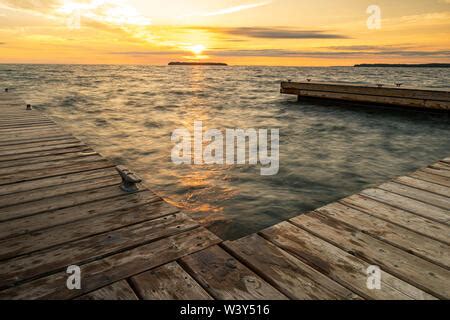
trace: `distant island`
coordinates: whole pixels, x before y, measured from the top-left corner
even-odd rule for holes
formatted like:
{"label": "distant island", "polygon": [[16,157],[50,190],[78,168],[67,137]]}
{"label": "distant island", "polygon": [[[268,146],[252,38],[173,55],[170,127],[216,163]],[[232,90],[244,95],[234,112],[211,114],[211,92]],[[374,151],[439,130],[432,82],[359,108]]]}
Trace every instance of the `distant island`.
{"label": "distant island", "polygon": [[225,63],[211,62],[171,62],[167,65],[172,66],[227,66],[229,65]]}
{"label": "distant island", "polygon": [[446,63],[431,63],[427,64],[358,64],[353,67],[394,67],[413,68],[450,68],[450,64]]}

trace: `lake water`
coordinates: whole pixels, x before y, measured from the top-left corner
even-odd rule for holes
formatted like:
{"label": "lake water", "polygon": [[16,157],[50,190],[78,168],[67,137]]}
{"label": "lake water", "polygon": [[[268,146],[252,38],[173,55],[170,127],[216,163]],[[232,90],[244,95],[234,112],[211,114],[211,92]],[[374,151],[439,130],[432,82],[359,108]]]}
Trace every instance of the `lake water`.
{"label": "lake water", "polygon": [[[352,108],[331,104],[326,106],[309,103],[296,103],[296,97],[279,95],[279,81],[289,79],[296,80],[339,81],[392,84],[402,82],[407,86],[444,89],[449,90],[450,69],[386,69],[368,68],[222,67],[25,65],[0,65],[0,86],[15,89],[30,103],[50,114],[59,124],[118,164],[124,164],[138,172],[149,187],[169,202],[179,207],[224,239],[234,239],[259,230],[411,171],[450,155],[450,122],[448,116],[405,111],[381,110],[377,108]],[[261,176],[259,166],[177,166],[171,162],[171,134],[175,128],[186,127],[191,131],[195,120],[202,120],[205,127],[223,130],[227,128],[280,128],[280,172],[274,176]]]}

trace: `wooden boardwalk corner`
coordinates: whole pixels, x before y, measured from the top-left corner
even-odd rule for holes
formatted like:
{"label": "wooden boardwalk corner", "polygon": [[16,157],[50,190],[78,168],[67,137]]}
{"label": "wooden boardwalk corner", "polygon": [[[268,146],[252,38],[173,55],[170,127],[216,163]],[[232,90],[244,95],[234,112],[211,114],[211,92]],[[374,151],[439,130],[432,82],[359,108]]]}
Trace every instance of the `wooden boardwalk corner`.
{"label": "wooden boardwalk corner", "polygon": [[[207,300],[218,299],[450,299],[450,157],[411,174],[359,193],[238,240],[224,242],[209,231],[167,203],[143,185],[137,193],[126,193],[119,188],[121,179],[113,164],[61,128],[41,112],[35,110],[27,111],[24,102],[12,92],[0,94],[0,299],[88,299],[92,300],[183,299]],[[81,266],[82,290],[69,290],[66,285],[68,275],[66,271],[69,265]],[[377,266],[381,269],[380,290],[367,287],[369,266]]]}

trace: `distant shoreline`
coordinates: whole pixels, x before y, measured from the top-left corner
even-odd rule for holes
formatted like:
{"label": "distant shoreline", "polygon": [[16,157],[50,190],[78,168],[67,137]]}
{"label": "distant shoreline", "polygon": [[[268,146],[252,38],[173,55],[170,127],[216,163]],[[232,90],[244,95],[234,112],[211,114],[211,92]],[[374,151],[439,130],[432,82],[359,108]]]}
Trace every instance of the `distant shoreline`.
{"label": "distant shoreline", "polygon": [[406,68],[450,68],[450,64],[444,63],[431,63],[427,64],[358,64],[353,67],[396,67],[401,68],[399,67]]}
{"label": "distant shoreline", "polygon": [[225,63],[211,62],[171,62],[167,65],[172,66],[227,66],[229,65]]}

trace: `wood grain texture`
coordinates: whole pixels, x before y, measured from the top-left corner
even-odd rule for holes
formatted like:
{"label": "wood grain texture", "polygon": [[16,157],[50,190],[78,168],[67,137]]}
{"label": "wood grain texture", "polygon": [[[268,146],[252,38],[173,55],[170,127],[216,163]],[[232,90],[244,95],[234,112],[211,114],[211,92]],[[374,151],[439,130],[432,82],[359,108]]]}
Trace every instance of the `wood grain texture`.
{"label": "wood grain texture", "polygon": [[[450,209],[450,199],[448,196],[444,196],[427,191],[414,187],[408,186],[393,182],[389,182],[391,183],[386,183],[379,186],[379,188],[387,191],[401,195],[426,203],[448,210]],[[447,212],[450,214],[450,211]]]}
{"label": "wood grain texture", "polygon": [[116,282],[133,276],[170,262],[182,257],[206,248],[221,241],[210,232],[202,228],[198,228],[193,230],[168,237],[107,257],[90,262],[81,266],[82,282],[82,290],[68,290],[66,286],[67,274],[65,271],[58,272],[6,290],[0,291],[0,299],[26,300],[27,299],[73,299],[95,290]]}
{"label": "wood grain texture", "polygon": [[376,238],[429,261],[442,267],[450,269],[450,246],[399,226],[374,217],[352,208],[339,203],[335,203],[316,210],[324,215],[328,216]]}
{"label": "wood grain texture", "polygon": [[442,223],[448,225],[450,220],[449,210],[434,206],[417,200],[393,193],[380,189],[369,189],[361,192],[360,194],[373,199],[390,205],[397,208],[408,211],[415,214],[437,222]]}
{"label": "wood grain texture", "polygon": [[76,300],[85,300],[104,301],[102,300],[110,301],[114,300],[115,301],[125,301],[138,300],[138,298],[132,289],[126,281],[123,280],[107,286],[85,295]]}
{"label": "wood grain texture", "polygon": [[174,215],[126,227],[72,242],[12,259],[3,262],[0,272],[0,284],[5,287],[11,286],[16,284],[49,272],[56,272],[69,265],[80,265],[122,251],[130,250],[134,247],[176,234],[191,230],[199,226],[197,223],[188,219],[184,214],[174,214]]}
{"label": "wood grain texture", "polygon": [[139,296],[146,300],[210,300],[213,298],[176,262],[175,261],[171,263],[133,277],[130,279]]}
{"label": "wood grain texture", "polygon": [[284,222],[259,232],[262,236],[284,250],[292,254],[330,278],[366,299],[387,300],[436,299],[435,297],[391,275],[383,269],[382,271],[381,284],[382,290],[370,290],[367,286],[367,270],[371,264],[367,262],[312,234],[288,222]]}
{"label": "wood grain texture", "polygon": [[365,213],[400,226],[428,237],[442,242],[450,245],[450,240],[449,236],[450,232],[450,228],[448,225],[442,224],[415,214],[372,199],[370,198],[359,195],[354,195],[339,201],[347,206],[352,207]]}
{"label": "wood grain texture", "polygon": [[364,260],[373,265],[377,265],[387,272],[434,296],[444,299],[450,298],[450,289],[446,283],[450,278],[450,271],[404,251],[398,248],[376,239],[344,224],[336,220],[313,213],[291,219],[292,223],[304,229],[318,237],[324,239],[343,250]]}
{"label": "wood grain texture", "polygon": [[[92,218],[80,220],[70,223],[49,228],[39,232],[36,231],[0,241],[0,260],[11,258],[41,250],[82,239],[91,236],[152,220],[177,213],[178,209],[169,205],[158,198],[159,201],[137,207],[121,210],[117,210],[110,213],[96,215]],[[159,222],[155,221],[155,225]]]}
{"label": "wood grain texture", "polygon": [[[435,183],[431,177],[431,179],[433,182],[417,178],[405,176],[404,177],[400,177],[394,180],[397,183],[412,187],[419,189],[437,194],[445,197],[450,198],[450,186],[445,186],[438,183]],[[450,178],[449,181],[450,183]]]}
{"label": "wood grain texture", "polygon": [[305,300],[320,300],[327,299],[331,300],[342,299],[358,299],[357,295],[350,291],[290,254],[272,244],[258,235],[255,234],[235,241],[228,241],[224,243],[225,248],[243,262],[272,285],[281,292],[292,299]]}
{"label": "wood grain texture", "polygon": [[218,246],[214,246],[207,249],[185,257],[181,261],[182,267],[192,275],[194,279],[206,289],[210,295],[216,299],[223,300],[281,300],[286,299],[286,297],[253,272],[230,255]]}

